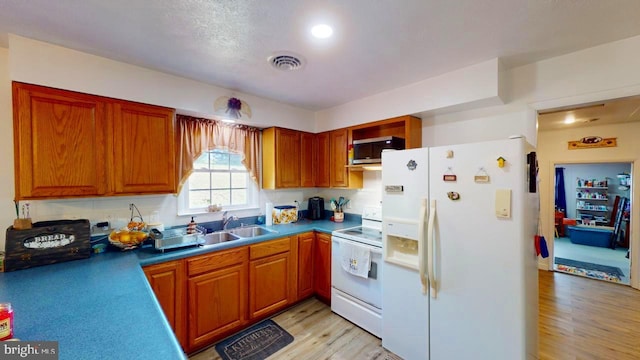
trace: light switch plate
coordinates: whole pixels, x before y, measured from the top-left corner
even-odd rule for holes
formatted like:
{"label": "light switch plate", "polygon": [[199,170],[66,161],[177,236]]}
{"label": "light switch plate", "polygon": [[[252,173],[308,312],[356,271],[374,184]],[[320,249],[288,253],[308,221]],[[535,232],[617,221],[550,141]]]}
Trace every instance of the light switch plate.
{"label": "light switch plate", "polygon": [[495,211],[496,217],[501,218],[507,219],[511,217],[511,189],[497,189],[495,196]]}

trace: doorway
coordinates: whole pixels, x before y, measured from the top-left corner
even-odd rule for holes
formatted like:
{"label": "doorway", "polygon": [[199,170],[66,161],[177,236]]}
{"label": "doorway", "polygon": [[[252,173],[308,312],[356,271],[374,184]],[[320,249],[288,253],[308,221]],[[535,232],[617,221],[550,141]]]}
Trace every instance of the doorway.
{"label": "doorway", "polygon": [[555,231],[553,261],[553,270],[612,282],[630,285],[630,258],[629,224],[631,217],[631,185],[632,163],[575,163],[555,164]]}

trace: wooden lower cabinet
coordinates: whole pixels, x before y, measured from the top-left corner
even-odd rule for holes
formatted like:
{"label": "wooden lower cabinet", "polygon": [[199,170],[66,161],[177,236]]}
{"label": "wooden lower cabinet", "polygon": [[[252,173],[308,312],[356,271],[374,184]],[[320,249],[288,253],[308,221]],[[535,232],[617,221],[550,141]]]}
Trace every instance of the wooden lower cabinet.
{"label": "wooden lower cabinet", "polygon": [[198,273],[198,275],[190,276],[187,281],[188,289],[188,348],[190,352],[208,345],[219,339],[240,329],[247,324],[247,249],[244,247],[239,249],[233,249],[195,258],[188,263],[189,273]]}
{"label": "wooden lower cabinet", "polygon": [[274,313],[293,303],[296,299],[295,289],[296,271],[292,263],[291,250],[291,238],[286,237],[250,246],[249,283],[249,319],[258,319]]}
{"label": "wooden lower cabinet", "polygon": [[298,299],[303,299],[313,295],[314,291],[313,276],[314,278],[314,252],[315,232],[310,232],[298,235]]}
{"label": "wooden lower cabinet", "polygon": [[316,233],[314,252],[314,275],[313,284],[315,293],[320,297],[327,302],[329,302],[331,298],[331,235],[324,233]]}
{"label": "wooden lower cabinet", "polygon": [[293,304],[297,301],[315,294],[326,302],[330,302],[331,276],[331,239],[329,234],[308,232],[295,236],[287,237],[264,242],[144,267],[145,274],[168,320],[185,352],[191,353],[205,347]]}
{"label": "wooden lower cabinet", "polygon": [[251,319],[258,318],[275,312],[280,309],[285,307],[289,302],[289,286],[288,275],[290,267],[289,252],[266,257],[262,259],[251,261],[249,273],[250,291],[250,302],[249,306]]}
{"label": "wooden lower cabinet", "polygon": [[183,349],[186,349],[186,314],[185,273],[183,260],[178,260],[144,267],[145,274],[154,292],[156,297],[162,308],[167,319]]}

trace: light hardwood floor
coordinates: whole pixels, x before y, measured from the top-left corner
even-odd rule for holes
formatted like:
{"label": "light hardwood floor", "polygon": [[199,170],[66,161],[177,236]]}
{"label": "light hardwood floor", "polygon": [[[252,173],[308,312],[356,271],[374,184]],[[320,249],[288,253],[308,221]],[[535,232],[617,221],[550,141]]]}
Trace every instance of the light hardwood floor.
{"label": "light hardwood floor", "polygon": [[559,273],[539,271],[539,347],[540,359],[549,360],[580,359],[625,360],[640,359],[640,291],[623,285]]}
{"label": "light hardwood floor", "polygon": [[[640,359],[640,291],[621,285],[559,273],[539,271],[539,354],[541,360],[575,360],[579,359],[608,360]],[[383,349],[379,339],[331,312],[329,307],[317,300],[312,298],[272,318],[295,337],[294,342],[273,355],[269,359],[293,359],[316,360],[324,359],[345,360],[369,359],[386,360],[398,360],[396,356]],[[212,347],[191,357],[192,360],[216,360],[221,359]]]}
{"label": "light hardwood floor", "polygon": [[[341,360],[369,359],[386,360],[401,360],[381,347],[381,340],[372,335],[339,316],[331,312],[330,307],[315,298],[311,298],[302,302],[294,307],[272,318],[280,326],[294,336],[295,341],[268,358],[272,360],[278,359],[313,360],[328,359]],[[221,359],[213,346],[189,358],[192,360],[217,360]]]}

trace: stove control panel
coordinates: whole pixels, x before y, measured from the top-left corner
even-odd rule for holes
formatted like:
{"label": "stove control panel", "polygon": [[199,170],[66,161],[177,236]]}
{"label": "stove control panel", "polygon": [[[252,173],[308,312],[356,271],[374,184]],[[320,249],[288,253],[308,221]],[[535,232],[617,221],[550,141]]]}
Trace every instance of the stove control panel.
{"label": "stove control panel", "polygon": [[382,221],[382,211],[381,207],[377,206],[365,206],[363,209],[362,218],[363,220],[367,220]]}

